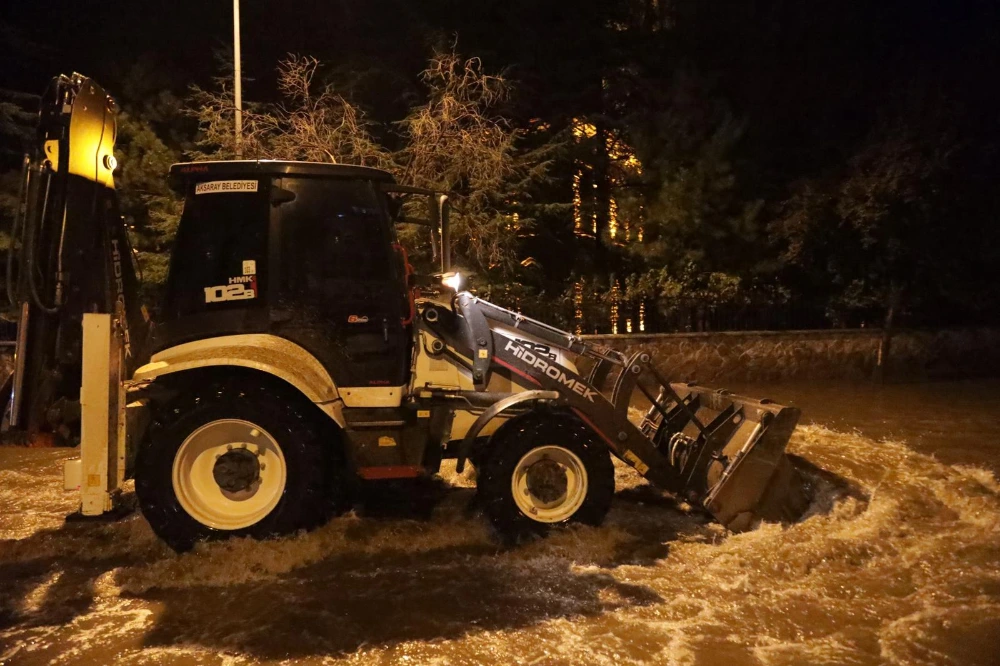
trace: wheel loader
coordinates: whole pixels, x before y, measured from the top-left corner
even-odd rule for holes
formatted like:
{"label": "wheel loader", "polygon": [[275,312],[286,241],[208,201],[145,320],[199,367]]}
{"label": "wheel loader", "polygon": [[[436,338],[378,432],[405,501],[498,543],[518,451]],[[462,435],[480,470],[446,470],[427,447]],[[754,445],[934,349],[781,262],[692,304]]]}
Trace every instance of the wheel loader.
{"label": "wheel loader", "polygon": [[[572,522],[601,524],[615,491],[612,456],[626,463],[653,484],[704,510],[731,530],[746,529],[760,520],[793,519],[803,509],[804,487],[783,452],[799,415],[796,409],[670,380],[645,352],[626,355],[485,301],[463,288],[451,264],[448,195],[399,184],[384,170],[335,164],[263,160],[192,162],[171,166],[169,177],[184,201],[164,296],[154,323],[138,300],[137,268],[114,192],[114,102],[96,82],[76,74],[55,79],[43,100],[37,152],[26,159],[23,195],[8,263],[10,295],[20,314],[15,372],[9,381],[6,429],[30,438],[44,432],[72,432],[72,405],[81,415],[81,458],[66,463],[67,488],[80,488],[82,515],[112,513],[128,467],[141,511],[158,536],[179,551],[205,540],[239,536],[262,538],[312,528],[351,506],[353,488],[436,474],[443,459],[455,459],[458,472],[475,465],[480,506],[501,537],[516,539]],[[424,225],[434,241],[436,271],[420,288],[396,232],[400,224]],[[416,200],[426,200],[426,215],[412,215]],[[646,410],[641,419],[629,419],[636,404]]]}

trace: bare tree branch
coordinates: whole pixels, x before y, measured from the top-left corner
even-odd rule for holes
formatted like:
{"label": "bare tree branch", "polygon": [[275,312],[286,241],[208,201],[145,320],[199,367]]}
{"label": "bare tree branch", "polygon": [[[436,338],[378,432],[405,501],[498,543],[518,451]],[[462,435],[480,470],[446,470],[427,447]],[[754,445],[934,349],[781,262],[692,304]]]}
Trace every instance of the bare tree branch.
{"label": "bare tree branch", "polygon": [[[406,118],[394,125],[404,140],[402,149],[391,152],[372,137],[372,126],[361,111],[329,85],[315,82],[321,64],[316,58],[290,55],[278,64],[278,88],[282,100],[275,104],[247,104],[243,112],[243,156],[250,159],[264,158],[334,162],[378,167],[394,173],[400,181],[449,193],[456,210],[453,237],[462,261],[475,270],[499,270],[505,274],[516,265],[514,235],[528,223],[502,211],[516,201],[516,192],[526,181],[540,176],[547,165],[540,152],[519,155],[515,147],[520,134],[498,112],[510,94],[510,86],[502,75],[487,74],[478,58],[465,59],[453,51],[435,54],[420,77],[427,90],[427,102],[412,109]],[[235,154],[233,95],[227,79],[217,80],[218,93],[194,88],[191,114],[199,120],[201,134],[195,159],[231,159]]]}

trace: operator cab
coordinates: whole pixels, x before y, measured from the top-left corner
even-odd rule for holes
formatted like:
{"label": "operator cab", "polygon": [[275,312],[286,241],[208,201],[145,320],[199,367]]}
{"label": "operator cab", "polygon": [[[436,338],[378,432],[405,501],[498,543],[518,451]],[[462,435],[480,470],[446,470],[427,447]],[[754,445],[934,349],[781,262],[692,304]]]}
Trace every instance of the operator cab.
{"label": "operator cab", "polygon": [[171,180],[186,199],[171,258],[165,296],[153,340],[153,352],[175,345],[218,336],[266,332],[293,341],[315,355],[340,386],[402,386],[409,373],[408,291],[405,266],[395,248],[396,236],[384,188],[394,185],[391,174],[377,169],[335,164],[263,160],[188,163],[171,166]]}

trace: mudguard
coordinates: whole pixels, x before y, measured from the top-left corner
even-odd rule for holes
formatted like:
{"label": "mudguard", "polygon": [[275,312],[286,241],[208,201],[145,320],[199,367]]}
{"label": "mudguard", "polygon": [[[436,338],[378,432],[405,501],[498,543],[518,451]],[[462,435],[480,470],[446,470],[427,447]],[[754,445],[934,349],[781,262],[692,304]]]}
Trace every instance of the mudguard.
{"label": "mudguard", "polygon": [[242,334],[215,337],[174,346],[156,353],[147,364],[137,369],[133,376],[133,381],[146,381],[161,376],[193,369],[217,366],[235,366],[251,368],[273,375],[289,383],[322,409],[342,427],[346,427],[342,414],[343,406],[337,385],[319,360],[301,346],[278,336],[266,334]]}

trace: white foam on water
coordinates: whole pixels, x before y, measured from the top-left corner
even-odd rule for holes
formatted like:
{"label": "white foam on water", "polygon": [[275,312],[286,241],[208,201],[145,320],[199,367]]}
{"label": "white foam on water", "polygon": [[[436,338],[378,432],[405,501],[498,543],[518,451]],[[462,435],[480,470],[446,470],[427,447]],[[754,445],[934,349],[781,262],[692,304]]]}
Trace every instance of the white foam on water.
{"label": "white foam on water", "polygon": [[[438,525],[414,521],[374,522],[363,521],[352,514],[337,519],[311,533],[302,533],[288,538],[259,542],[248,538],[201,544],[192,552],[156,560],[148,564],[120,570],[118,578],[122,591],[137,594],[152,589],[212,586],[216,587],[273,580],[281,575],[337,555],[386,555],[395,551],[411,554],[478,544],[490,544],[487,528],[479,521],[471,520],[451,525],[454,529],[443,529]],[[356,537],[352,532],[364,532]]]}
{"label": "white foam on water", "polygon": [[[0,618],[11,618],[0,631],[0,663],[253,664],[259,663],[438,664],[800,664],[993,664],[1000,623],[1000,484],[991,473],[969,466],[949,466],[899,444],[809,425],[797,429],[789,449],[820,470],[804,469],[817,489],[808,517],[793,526],[769,525],[734,536],[649,486],[630,467],[615,465],[619,496],[604,527],[575,527],[513,549],[501,549],[481,516],[467,511],[468,489],[449,494],[430,521],[342,517],[314,532],[262,543],[244,539],[206,545],[176,556],[157,541],[140,515],[112,525],[59,525],[53,518],[73,502],[50,484],[59,482],[47,459],[0,474],[0,499],[11,499],[23,519],[1,523],[0,570],[11,574],[0,581]],[[470,488],[473,476],[454,474],[453,468],[442,475],[453,487]]]}

